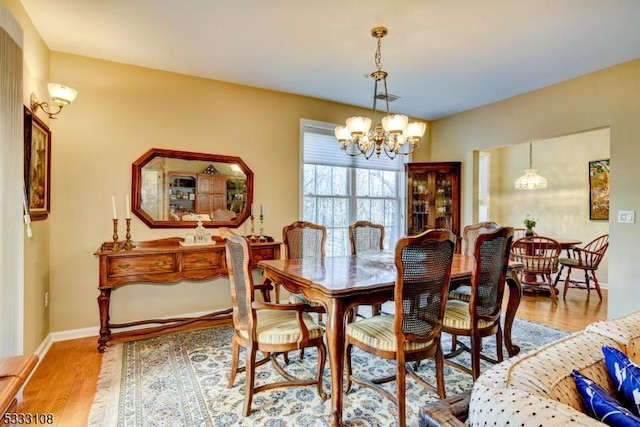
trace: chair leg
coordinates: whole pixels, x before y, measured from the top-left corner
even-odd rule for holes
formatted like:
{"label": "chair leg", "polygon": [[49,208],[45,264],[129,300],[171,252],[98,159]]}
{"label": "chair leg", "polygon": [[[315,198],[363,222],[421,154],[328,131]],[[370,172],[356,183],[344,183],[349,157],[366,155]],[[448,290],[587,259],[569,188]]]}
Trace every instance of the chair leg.
{"label": "chair leg", "polygon": [[440,399],[446,399],[446,394],[444,380],[444,357],[442,349],[441,344],[438,344],[436,350],[435,356],[436,374],[436,383],[438,394]]}
{"label": "chair leg", "polygon": [[234,337],[232,340],[232,356],[231,371],[227,387],[232,388],[234,383],[238,368],[239,348],[239,344]]}
{"label": "chair leg", "polygon": [[398,416],[398,427],[406,427],[406,371],[404,357],[397,357],[396,362],[396,374],[397,392],[396,396]]}
{"label": "chair leg", "polygon": [[567,275],[566,275],[564,283],[563,298],[565,298],[569,287],[571,271],[571,267],[568,267]]}
{"label": "chair leg", "polygon": [[248,344],[250,345],[246,348],[245,375],[246,379],[245,384],[244,414],[244,416],[249,416],[251,410],[251,406],[254,389],[255,379],[255,361],[257,349],[253,344]]}
{"label": "chair leg", "polygon": [[554,285],[554,287],[556,287],[560,279],[565,266],[561,264],[560,269],[555,278]]}
{"label": "chair leg", "polygon": [[595,271],[593,271],[591,272],[594,283],[595,288],[598,294],[600,301],[602,301],[602,296],[601,289],[599,283],[599,282],[597,279]]}
{"label": "chair leg", "polygon": [[482,344],[482,339],[477,331],[473,331],[470,337],[471,347],[471,358],[472,372],[472,376],[474,383],[480,375],[480,348]]}

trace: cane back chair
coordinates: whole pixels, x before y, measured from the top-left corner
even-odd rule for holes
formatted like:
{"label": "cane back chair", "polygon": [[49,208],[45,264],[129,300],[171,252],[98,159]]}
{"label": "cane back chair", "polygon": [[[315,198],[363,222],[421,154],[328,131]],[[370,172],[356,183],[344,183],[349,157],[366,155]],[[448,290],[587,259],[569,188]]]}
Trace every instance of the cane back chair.
{"label": "cane back chair", "polygon": [[[351,255],[354,256],[368,252],[381,252],[384,248],[385,229],[383,225],[374,223],[373,222],[361,220],[362,221],[357,221],[349,226],[349,237],[351,249]],[[371,307],[372,316],[380,313],[381,306],[377,304]],[[353,309],[357,314],[357,307]]]}
{"label": "cane back chair", "polygon": [[[232,341],[232,360],[228,388],[233,388],[237,373],[246,372],[246,379],[244,389],[245,394],[243,412],[244,416],[250,415],[253,394],[281,387],[286,387],[316,385],[318,393],[323,399],[327,397],[323,390],[322,379],[326,357],[326,348],[323,340],[324,328],[314,322],[308,312],[316,309],[306,304],[281,304],[257,301],[254,296],[255,292],[250,266],[250,247],[247,239],[226,229],[221,229],[221,235],[226,238],[226,259],[230,283],[233,309],[232,317],[234,329]],[[288,373],[276,360],[277,354],[302,348],[315,347],[318,353],[318,369],[314,379],[300,379]],[[278,382],[256,385],[256,368],[270,361],[274,368],[284,379]],[[238,367],[240,346],[246,349],[245,367]],[[256,360],[257,350],[265,356],[260,360]]]}
{"label": "cane back chair", "polygon": [[[501,227],[478,235],[474,248],[475,266],[471,281],[471,293],[469,302],[453,299],[448,299],[443,320],[443,331],[452,335],[451,352],[445,356],[447,363],[472,375],[474,382],[480,374],[480,358],[495,363],[503,361],[501,317],[502,302],[505,284],[506,277],[509,263],[509,256],[513,235],[513,227]],[[482,338],[495,334],[496,342],[496,359],[482,353]],[[451,359],[464,351],[471,352],[471,369],[456,362]],[[458,341],[458,336],[469,336],[470,347]]]}
{"label": "cane back chair", "polygon": [[[352,382],[374,390],[396,403],[398,414],[398,426],[403,427],[406,423],[406,375],[408,374],[422,385],[436,392],[441,398],[445,398],[444,376],[443,372],[444,364],[440,340],[442,320],[446,303],[452,262],[457,238],[450,230],[432,229],[418,235],[400,239],[396,245],[394,258],[397,271],[397,278],[394,292],[395,310],[394,315],[378,315],[347,324],[346,329],[347,340],[345,354],[348,391]],[[396,366],[395,375],[389,377],[370,380],[353,375],[351,355],[353,345],[378,357],[395,361]],[[428,358],[435,359],[436,371],[436,387],[421,378],[409,364]],[[379,385],[396,379],[396,396]]]}
{"label": "cane back chair", "polygon": [[[469,256],[473,256],[475,252],[475,247],[478,236],[496,229],[500,227],[496,222],[487,221],[465,226],[463,230],[462,247],[462,254]],[[457,299],[468,302],[470,300],[471,290],[471,286],[467,282],[462,284],[454,284],[449,294],[449,298]]]}

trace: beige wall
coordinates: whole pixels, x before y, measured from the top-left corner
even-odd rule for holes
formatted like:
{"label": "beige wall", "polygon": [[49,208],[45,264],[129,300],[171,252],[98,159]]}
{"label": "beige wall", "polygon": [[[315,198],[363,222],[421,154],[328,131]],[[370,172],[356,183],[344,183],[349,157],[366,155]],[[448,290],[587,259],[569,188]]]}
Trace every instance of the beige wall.
{"label": "beige wall", "polygon": [[[255,176],[254,203],[264,205],[265,233],[280,238],[282,226],[297,219],[299,214],[299,172],[300,122],[302,118],[336,123],[361,110],[324,101],[197,78],[54,52],[51,56],[51,80],[64,82],[80,92],[75,102],[51,125],[55,138],[52,161],[51,270],[51,331],[60,331],[98,325],[97,292],[98,260],[92,255],[101,243],[111,238],[111,194],[115,196],[121,212],[131,185],[131,163],[150,148],[162,148],[240,156],[252,170]],[[166,316],[229,307],[230,301],[227,279],[219,279],[204,283],[187,283],[165,286],[144,285],[128,286],[117,290],[112,296],[112,321],[119,322],[140,318]],[[132,222],[133,240],[143,240],[185,234],[187,229],[168,230],[150,229],[135,217]],[[249,233],[247,222],[239,231]]]}
{"label": "beige wall", "polygon": [[[49,221],[36,221],[31,224],[33,237],[28,238],[25,230],[24,236],[24,326],[23,349],[25,353],[34,351],[42,342],[49,332],[49,309],[44,307],[44,295],[49,289]],[[22,27],[24,36],[23,55],[24,66],[23,71],[23,91],[24,105],[29,105],[29,95],[35,91],[41,98],[47,94],[46,86],[48,82],[49,68],[49,50],[40,37],[18,0],[1,0]],[[49,118],[38,116],[47,123]]]}
{"label": "beige wall", "polygon": [[[588,161],[609,158],[610,130],[607,128],[533,142],[533,165],[548,182],[548,189],[537,191],[515,190],[514,182],[528,165],[529,157],[529,143],[520,144],[489,150],[492,168],[490,218],[499,223],[524,228],[523,220],[528,214],[539,220],[535,230],[540,234],[561,239],[578,239],[585,243],[600,235],[607,233],[609,229],[609,221],[591,221],[589,215]],[[599,268],[597,276],[601,283],[608,283],[608,255],[606,255]],[[571,276],[581,279],[581,272],[576,272]]]}
{"label": "beige wall", "polygon": [[[611,168],[611,206],[612,218],[616,218],[618,210],[638,210],[640,200],[636,186],[640,179],[640,170],[637,166],[637,159],[640,154],[640,122],[637,118],[640,112],[640,60],[636,60],[533,92],[443,119],[432,124],[431,160],[446,160],[457,159],[463,161],[463,224],[473,221],[471,197],[473,185],[472,161],[474,149],[486,149],[519,143],[531,140],[551,138],[583,131],[609,127],[611,134],[610,150]],[[609,295],[608,316],[616,317],[640,307],[640,299],[628,297],[637,295],[637,285],[640,269],[637,259],[640,254],[640,228],[638,224],[619,224],[613,220],[609,223],[611,242],[608,254],[609,260]]]}

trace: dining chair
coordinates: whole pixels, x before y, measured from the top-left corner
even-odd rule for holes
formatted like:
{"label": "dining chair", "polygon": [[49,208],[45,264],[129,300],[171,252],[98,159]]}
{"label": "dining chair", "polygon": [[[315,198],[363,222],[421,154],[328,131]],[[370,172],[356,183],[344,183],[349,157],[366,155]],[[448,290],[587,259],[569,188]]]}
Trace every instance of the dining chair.
{"label": "dining chair", "polygon": [[[465,226],[463,230],[462,243],[462,254],[469,256],[473,256],[475,252],[475,247],[478,236],[499,228],[501,226],[495,222],[487,221]],[[468,302],[470,300],[471,290],[471,285],[467,283],[460,284],[454,284],[449,293],[449,298],[457,299]]]}
{"label": "dining chair", "polygon": [[[351,255],[354,256],[368,252],[379,252],[384,250],[384,246],[385,230],[383,224],[378,224],[368,221],[361,220],[355,222],[349,226],[349,238],[351,250]],[[371,307],[372,315],[379,315],[381,308],[381,304],[376,304]],[[358,307],[354,307],[354,312],[351,317],[354,318],[358,311]]]}
{"label": "dining chair", "polygon": [[[325,246],[327,234],[326,227],[321,225],[306,221],[296,221],[284,227],[283,228],[283,241],[285,249],[285,259],[321,258],[325,258]],[[294,303],[304,303],[323,310],[315,310],[318,314],[319,321],[322,321],[322,315],[325,311],[324,306],[316,302],[308,300],[304,295],[292,293],[289,296],[289,302]],[[280,298],[276,295],[276,302]]]}
{"label": "dining chair", "polygon": [[[397,404],[398,426],[403,427],[406,423],[406,375],[408,374],[420,384],[437,393],[440,398],[445,398],[444,375],[444,363],[440,340],[442,320],[446,302],[452,262],[457,238],[450,230],[438,229],[431,229],[415,236],[401,238],[395,246],[394,260],[397,271],[397,277],[394,292],[395,315],[378,315],[347,324],[345,356],[346,372],[346,391],[350,389],[352,382],[376,391]],[[353,346],[381,358],[395,361],[395,375],[374,379],[361,378],[353,374],[351,353]],[[436,387],[429,383],[419,376],[408,362],[417,362],[428,358],[434,359],[436,368]],[[396,380],[396,394],[386,391],[381,384]]]}
{"label": "dining chair", "polygon": [[546,288],[550,293],[553,303],[557,305],[557,291],[556,287],[552,281],[552,274],[558,273],[559,261],[559,256],[561,252],[561,246],[559,242],[554,239],[543,236],[531,236],[516,240],[512,245],[510,256],[513,262],[521,263],[522,266],[519,271],[520,282],[524,286],[528,286],[531,288]]}
{"label": "dining chair", "polygon": [[[451,352],[445,355],[446,363],[471,374],[474,382],[480,374],[480,358],[495,364],[503,360],[501,316],[503,294],[506,280],[514,280],[506,277],[513,234],[513,227],[500,227],[478,235],[474,248],[475,265],[471,281],[471,293],[469,302],[455,299],[449,299],[446,304],[442,330],[452,335]],[[494,335],[496,340],[496,357],[494,358],[482,352],[482,338]],[[451,359],[464,351],[469,352],[471,356],[471,368],[461,364]],[[458,340],[458,336],[468,336],[470,345],[466,345]]]}
{"label": "dining chair", "polygon": [[[322,379],[326,357],[326,350],[324,342],[324,328],[314,322],[308,312],[317,309],[305,304],[281,304],[259,301],[254,298],[255,288],[250,267],[250,249],[248,240],[243,236],[238,235],[227,229],[221,229],[220,234],[225,237],[226,259],[230,284],[233,310],[232,315],[234,330],[232,341],[232,354],[231,371],[227,387],[232,389],[237,373],[246,372],[244,388],[244,403],[243,412],[244,416],[250,415],[253,394],[281,387],[292,387],[316,385],[318,393],[322,399],[328,398],[324,392]],[[303,349],[309,347],[316,347],[318,354],[318,366],[315,378],[301,379],[287,372],[277,361],[276,355],[298,349]],[[284,379],[278,382],[256,385],[256,368],[270,361],[274,368]],[[240,346],[245,349],[245,367],[238,367]],[[262,359],[256,360],[257,350],[264,354]]]}
{"label": "dining chair", "polygon": [[[569,288],[573,288],[586,289],[590,294],[590,283],[592,279],[600,300],[602,300],[602,295],[599,283],[596,275],[599,265],[607,251],[609,244],[609,234],[604,234],[594,239],[583,247],[576,247],[572,249],[573,257],[563,258],[558,259],[562,270],[565,266],[568,269],[565,277],[564,284],[563,297],[565,297]],[[573,269],[583,270],[585,277],[584,281],[571,279],[571,273]]]}

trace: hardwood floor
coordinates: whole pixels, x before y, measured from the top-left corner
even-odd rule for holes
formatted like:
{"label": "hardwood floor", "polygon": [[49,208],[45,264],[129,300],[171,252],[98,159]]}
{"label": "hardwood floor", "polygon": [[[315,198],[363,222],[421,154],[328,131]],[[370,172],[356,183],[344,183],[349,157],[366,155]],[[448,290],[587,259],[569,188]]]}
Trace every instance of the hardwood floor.
{"label": "hardwood floor", "polygon": [[[93,399],[102,361],[102,355],[96,351],[97,337],[92,337],[54,343],[25,388],[17,411],[21,413],[53,413],[55,426],[86,426]],[[586,291],[571,289],[564,301],[560,296],[557,306],[553,306],[549,297],[525,295],[518,310],[517,318],[534,321],[555,328],[573,332],[583,329],[587,324],[607,318],[607,291],[603,289],[603,301],[599,301],[596,293],[592,292],[588,299]]]}

